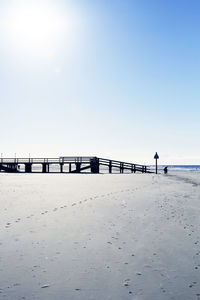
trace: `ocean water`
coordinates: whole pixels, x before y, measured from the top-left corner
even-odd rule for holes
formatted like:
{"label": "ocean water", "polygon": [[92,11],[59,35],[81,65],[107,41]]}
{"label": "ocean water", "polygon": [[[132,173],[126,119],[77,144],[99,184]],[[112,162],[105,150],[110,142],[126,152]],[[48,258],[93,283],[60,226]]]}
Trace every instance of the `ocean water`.
{"label": "ocean water", "polygon": [[[200,172],[200,165],[168,165],[168,172]],[[159,172],[162,172],[164,168],[167,165],[163,165],[158,167]],[[153,167],[152,168],[153,170]]]}

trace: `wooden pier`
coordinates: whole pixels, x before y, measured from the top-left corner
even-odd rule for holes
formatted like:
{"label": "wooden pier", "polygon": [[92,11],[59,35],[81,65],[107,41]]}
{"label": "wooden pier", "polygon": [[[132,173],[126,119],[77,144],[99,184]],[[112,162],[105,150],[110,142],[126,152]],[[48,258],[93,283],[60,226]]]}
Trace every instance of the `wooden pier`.
{"label": "wooden pier", "polygon": [[107,159],[95,157],[84,156],[78,157],[73,157],[64,156],[57,158],[0,158],[0,172],[17,173],[91,173],[95,174],[102,173],[123,173],[127,172],[134,173],[138,172],[143,173],[152,173],[148,166]]}

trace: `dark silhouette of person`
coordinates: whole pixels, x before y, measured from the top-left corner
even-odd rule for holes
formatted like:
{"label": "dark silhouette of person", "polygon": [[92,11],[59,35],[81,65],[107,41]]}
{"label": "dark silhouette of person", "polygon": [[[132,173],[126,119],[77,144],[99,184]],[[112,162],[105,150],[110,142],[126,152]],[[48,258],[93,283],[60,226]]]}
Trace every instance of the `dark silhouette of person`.
{"label": "dark silhouette of person", "polygon": [[163,171],[164,169],[164,174],[167,174],[168,172],[168,167],[166,167],[168,166],[164,167]]}

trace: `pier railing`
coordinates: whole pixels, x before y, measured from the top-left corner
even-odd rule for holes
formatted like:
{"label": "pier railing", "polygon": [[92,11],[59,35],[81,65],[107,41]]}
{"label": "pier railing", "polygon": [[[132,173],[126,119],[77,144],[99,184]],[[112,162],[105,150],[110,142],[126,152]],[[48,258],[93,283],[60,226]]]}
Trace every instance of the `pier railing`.
{"label": "pier railing", "polygon": [[30,163],[38,164],[45,163],[55,164],[64,163],[74,163],[78,162],[85,163],[90,162],[91,157],[87,156],[83,156],[79,157],[75,156],[70,156],[72,157],[68,157],[50,158],[0,158],[0,163],[15,163],[19,164]]}

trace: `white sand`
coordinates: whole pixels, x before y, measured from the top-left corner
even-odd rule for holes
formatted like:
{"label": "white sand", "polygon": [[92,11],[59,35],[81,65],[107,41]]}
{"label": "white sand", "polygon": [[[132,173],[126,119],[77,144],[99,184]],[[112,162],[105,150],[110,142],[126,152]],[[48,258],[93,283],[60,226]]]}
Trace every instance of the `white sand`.
{"label": "white sand", "polygon": [[1,227],[0,236],[0,299],[18,300],[23,299],[61,300],[65,299],[90,300],[104,300],[108,299],[117,300],[158,300],[163,299],[200,300],[200,255],[200,174],[188,172],[175,175],[125,174],[117,175],[13,174],[0,174],[0,194],[1,212],[0,223]]}

